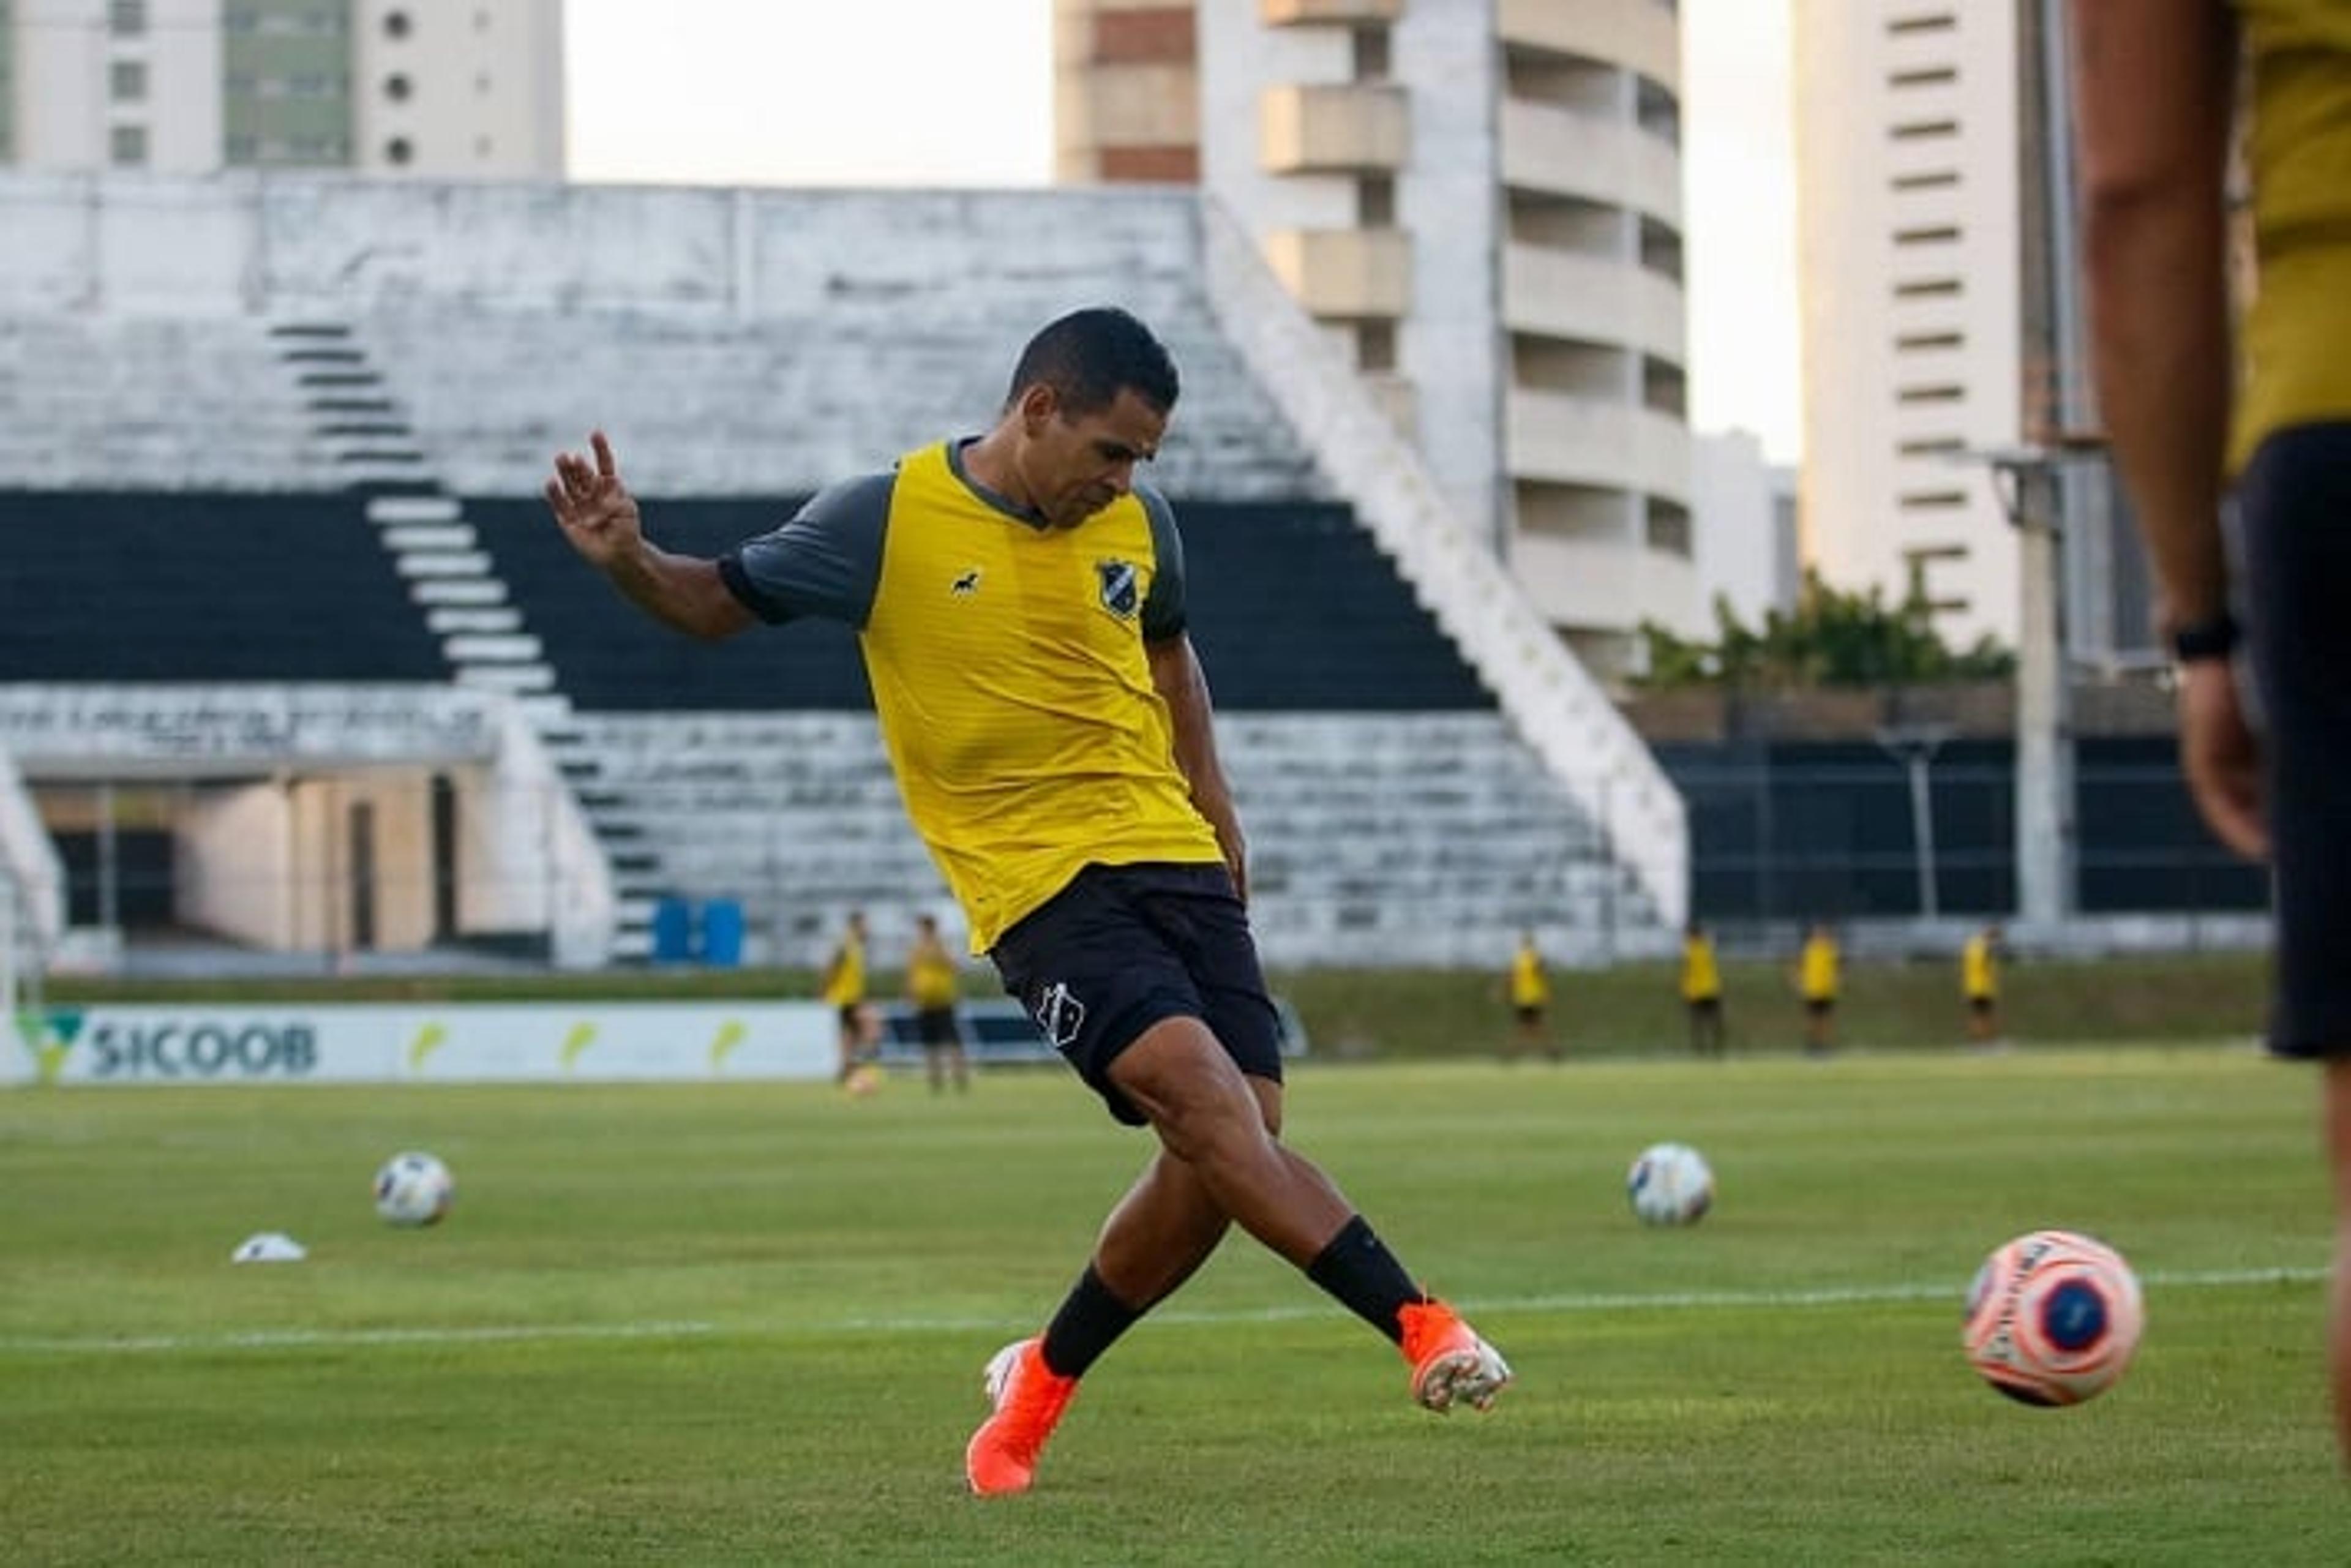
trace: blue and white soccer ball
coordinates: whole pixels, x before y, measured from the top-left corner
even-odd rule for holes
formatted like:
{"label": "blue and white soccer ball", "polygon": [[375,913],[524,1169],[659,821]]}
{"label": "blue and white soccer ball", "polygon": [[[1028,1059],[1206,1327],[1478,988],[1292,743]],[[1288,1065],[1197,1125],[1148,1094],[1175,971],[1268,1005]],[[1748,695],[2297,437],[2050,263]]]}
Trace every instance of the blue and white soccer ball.
{"label": "blue and white soccer ball", "polygon": [[1707,1161],[1696,1149],[1680,1143],[1667,1142],[1646,1148],[1632,1164],[1625,1179],[1628,1199],[1635,1216],[1646,1225],[1677,1226],[1694,1223],[1707,1214],[1715,1196],[1715,1177]]}
{"label": "blue and white soccer ball", "polygon": [[405,1227],[429,1226],[445,1217],[454,1199],[455,1181],[445,1164],[429,1152],[403,1151],[392,1156],[378,1171],[373,1184],[373,1201],[378,1215],[389,1224]]}

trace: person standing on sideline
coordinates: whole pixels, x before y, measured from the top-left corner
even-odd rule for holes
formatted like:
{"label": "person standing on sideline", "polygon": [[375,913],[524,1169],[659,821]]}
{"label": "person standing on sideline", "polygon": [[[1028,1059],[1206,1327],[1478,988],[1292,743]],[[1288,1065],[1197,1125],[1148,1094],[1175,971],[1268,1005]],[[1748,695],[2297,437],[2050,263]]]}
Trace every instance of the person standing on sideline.
{"label": "person standing on sideline", "polygon": [[1713,937],[1695,917],[1685,925],[1679,989],[1688,1016],[1690,1043],[1694,1055],[1720,1057],[1724,1053],[1725,1040],[1720,973]]}
{"label": "person standing on sideline", "polygon": [[1551,990],[1544,963],[1531,930],[1521,933],[1510,967],[1507,986],[1513,1019],[1512,1058],[1539,1051],[1557,1061],[1560,1053],[1547,1031]]}
{"label": "person standing on sideline", "polygon": [[1835,937],[1824,922],[1812,925],[1800,952],[1796,979],[1805,1015],[1805,1050],[1808,1054],[1822,1055],[1833,1051],[1835,1041],[1835,1015],[1841,982],[1841,954]]}
{"label": "person standing on sideline", "polygon": [[[2351,930],[2351,6],[2339,0],[2147,0],[2126,5],[2074,0],[2070,17],[2085,277],[2095,384],[2114,456],[2153,563],[2162,624],[2176,659],[2182,770],[2209,828],[2242,856],[2272,859],[2276,943],[2269,1045],[2278,1055],[2320,1061],[2322,1115],[2338,1225],[2327,1343],[2338,1453],[2351,1465],[2351,969],[2343,962]],[[2233,133],[2238,131],[2249,188],[2253,277],[2236,344],[2231,318],[2228,184]],[[2224,482],[2232,478],[2240,507],[2246,580],[2238,601],[2266,728],[2253,732],[2231,656],[2240,637],[2220,516]]]}
{"label": "person standing on sideline", "polygon": [[957,967],[940,937],[935,918],[926,913],[917,917],[917,933],[906,963],[907,997],[915,1012],[916,1035],[925,1055],[928,1081],[933,1093],[942,1092],[950,1077],[957,1092],[968,1092],[968,1074],[963,1035],[957,1010]]}
{"label": "person standing on sideline", "polygon": [[867,968],[867,932],[863,912],[852,910],[847,916],[841,936],[828,959],[820,980],[820,999],[835,1009],[838,1033],[838,1061],[836,1082],[847,1085],[876,1041],[866,1005]]}
{"label": "person standing on sideline", "polygon": [[1966,1009],[1967,1037],[1972,1045],[1988,1048],[2001,1037],[1999,1002],[2001,928],[1996,923],[1980,928],[1967,938],[1960,954],[1960,980]]}
{"label": "person standing on sideline", "polygon": [[909,814],[1007,988],[1119,1123],[1151,1128],[1158,1147],[1101,1227],[1089,1261],[1041,1333],[1003,1347],[983,1375],[990,1410],[965,1450],[967,1482],[982,1496],[1026,1491],[1043,1448],[1097,1358],[1196,1270],[1236,1224],[1385,1336],[1403,1354],[1412,1398],[1429,1410],[1488,1406],[1511,1378],[1509,1365],[1451,1307],[1427,1294],[1322,1170],[1280,1142],[1284,1093],[1278,1022],[1246,915],[1246,842],[1215,745],[1207,684],[1186,632],[1184,558],[1171,507],[1134,476],[1160,450],[1178,393],[1177,371],[1155,336],[1124,310],[1095,308],[1049,323],[1023,350],[994,426],[907,452],[893,467],[827,488],[789,520],[714,560],[669,553],[651,542],[603,432],[587,455],[560,454],[545,497],[571,545],[635,605],[667,625],[708,640],[801,617],[831,617],[857,628],[883,737]]}

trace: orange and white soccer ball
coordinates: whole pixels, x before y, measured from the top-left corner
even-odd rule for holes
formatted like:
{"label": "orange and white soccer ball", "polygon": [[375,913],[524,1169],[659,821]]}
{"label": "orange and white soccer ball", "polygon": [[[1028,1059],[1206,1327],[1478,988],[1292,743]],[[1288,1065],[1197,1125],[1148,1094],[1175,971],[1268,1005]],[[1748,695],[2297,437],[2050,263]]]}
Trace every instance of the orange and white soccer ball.
{"label": "orange and white soccer ball", "polygon": [[2049,1228],[2017,1237],[1995,1249],[1983,1262],[1968,1292],[1962,1343],[1970,1365],[1997,1391],[2027,1405],[2048,1406],[2079,1404],[2110,1388],[2128,1367],[2139,1343],[2145,1321],[2141,1287],[2133,1270],[2118,1252],[2093,1237]]}

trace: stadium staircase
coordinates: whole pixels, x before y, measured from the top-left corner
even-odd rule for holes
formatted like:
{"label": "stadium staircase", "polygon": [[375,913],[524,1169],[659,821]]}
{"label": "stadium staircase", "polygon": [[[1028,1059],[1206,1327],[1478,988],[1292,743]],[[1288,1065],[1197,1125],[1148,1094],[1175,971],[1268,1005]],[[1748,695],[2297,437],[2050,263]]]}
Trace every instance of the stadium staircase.
{"label": "stadium staircase", "polygon": [[458,500],[437,482],[418,434],[354,329],[348,323],[303,319],[275,322],[267,332],[309,415],[312,437],[328,454],[346,486],[365,495],[365,511],[460,686],[505,693],[533,728],[576,799],[606,856],[613,877],[617,914],[611,956],[623,961],[651,955],[655,888],[664,882],[660,853],[646,843],[643,828],[613,811],[622,799],[594,787],[601,768],[589,737],[571,723],[571,704],[558,687],[557,674]]}

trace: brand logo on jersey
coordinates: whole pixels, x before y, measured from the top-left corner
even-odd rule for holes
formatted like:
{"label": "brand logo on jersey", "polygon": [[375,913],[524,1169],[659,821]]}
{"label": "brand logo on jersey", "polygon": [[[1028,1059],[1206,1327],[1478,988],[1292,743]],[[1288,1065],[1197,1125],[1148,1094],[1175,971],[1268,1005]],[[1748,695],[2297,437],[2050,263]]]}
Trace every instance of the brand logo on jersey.
{"label": "brand logo on jersey", "polygon": [[1066,1051],[1078,1038],[1086,1012],[1085,1005],[1072,995],[1066,982],[1055,982],[1043,990],[1034,1007],[1032,1015],[1047,1040],[1057,1051]]}
{"label": "brand logo on jersey", "polygon": [[974,567],[954,579],[951,584],[951,594],[959,597],[966,597],[975,594],[977,591],[981,577],[981,569]]}
{"label": "brand logo on jersey", "polygon": [[1102,605],[1111,613],[1123,620],[1134,618],[1139,609],[1141,597],[1137,567],[1132,562],[1113,559],[1096,562],[1096,569]]}

